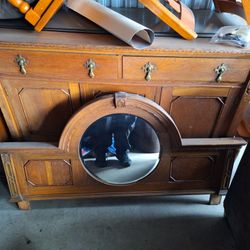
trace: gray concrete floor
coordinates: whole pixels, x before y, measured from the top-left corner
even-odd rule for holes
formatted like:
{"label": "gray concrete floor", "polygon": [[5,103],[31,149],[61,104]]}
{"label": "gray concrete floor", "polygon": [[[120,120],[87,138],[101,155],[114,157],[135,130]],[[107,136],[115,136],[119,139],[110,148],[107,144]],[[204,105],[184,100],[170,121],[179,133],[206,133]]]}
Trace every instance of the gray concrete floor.
{"label": "gray concrete floor", "polygon": [[17,209],[16,205],[8,202],[9,196],[6,186],[1,181],[0,186],[0,250],[76,250],[80,249],[87,250],[176,250],[229,250],[236,249],[235,244],[224,217],[223,205],[211,206],[207,205],[208,195],[190,196],[181,196],[126,198],[69,200],[59,201],[38,201],[32,202],[32,211],[21,211]]}

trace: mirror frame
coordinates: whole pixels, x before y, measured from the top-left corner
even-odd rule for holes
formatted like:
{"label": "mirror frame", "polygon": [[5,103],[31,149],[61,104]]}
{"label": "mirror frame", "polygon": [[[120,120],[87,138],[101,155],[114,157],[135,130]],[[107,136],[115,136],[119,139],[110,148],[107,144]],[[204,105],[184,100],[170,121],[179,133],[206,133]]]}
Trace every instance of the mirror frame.
{"label": "mirror frame", "polygon": [[61,136],[59,143],[59,148],[62,150],[79,157],[79,147],[81,138],[84,133],[92,123],[105,116],[116,114],[130,114],[141,118],[150,124],[157,134],[160,144],[160,158],[163,153],[175,151],[182,146],[181,137],[180,132],[169,114],[160,106],[147,98],[134,94],[128,94],[124,92],[119,92],[109,95],[105,95],[91,101],[81,108],[71,119],[66,126]]}

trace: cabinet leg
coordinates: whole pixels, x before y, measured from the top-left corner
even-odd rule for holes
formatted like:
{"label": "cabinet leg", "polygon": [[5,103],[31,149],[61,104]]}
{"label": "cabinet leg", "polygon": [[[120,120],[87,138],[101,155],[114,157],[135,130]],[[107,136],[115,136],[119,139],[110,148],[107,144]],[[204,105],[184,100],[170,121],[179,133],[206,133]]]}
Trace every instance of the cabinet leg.
{"label": "cabinet leg", "polygon": [[17,202],[17,204],[19,208],[19,209],[24,210],[28,210],[32,207],[30,207],[30,202],[28,201],[19,201],[21,202]]}
{"label": "cabinet leg", "polygon": [[210,196],[209,205],[219,205],[221,203],[222,195],[212,194]]}

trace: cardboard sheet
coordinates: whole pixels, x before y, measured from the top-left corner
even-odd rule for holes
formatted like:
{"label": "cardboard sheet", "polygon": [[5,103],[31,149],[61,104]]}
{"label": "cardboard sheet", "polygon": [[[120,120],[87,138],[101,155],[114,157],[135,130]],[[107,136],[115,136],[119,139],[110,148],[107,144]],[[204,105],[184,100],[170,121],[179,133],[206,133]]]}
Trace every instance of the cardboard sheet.
{"label": "cardboard sheet", "polygon": [[154,32],[150,29],[122,15],[98,3],[93,0],[67,0],[66,3],[67,7],[80,14],[97,24],[117,37],[128,44],[137,49],[142,49],[151,45],[154,39]]}

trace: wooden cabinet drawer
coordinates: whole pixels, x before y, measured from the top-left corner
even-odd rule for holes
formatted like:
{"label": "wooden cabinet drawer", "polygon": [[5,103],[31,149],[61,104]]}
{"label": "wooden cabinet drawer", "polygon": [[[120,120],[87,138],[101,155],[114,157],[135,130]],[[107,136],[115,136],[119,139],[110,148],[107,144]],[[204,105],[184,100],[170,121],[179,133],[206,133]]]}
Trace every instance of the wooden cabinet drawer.
{"label": "wooden cabinet drawer", "polygon": [[5,74],[15,76],[23,76],[20,72],[19,67],[16,61],[17,55],[21,55],[26,61],[25,68],[27,72],[26,76],[35,77],[69,79],[73,80],[84,79],[91,79],[89,75],[88,76],[89,71],[86,67],[86,62],[91,59],[95,63],[94,74],[94,79],[118,79],[118,66],[119,60],[118,56],[108,56],[89,54],[85,54],[44,52],[18,51],[9,51],[1,53],[0,62],[0,74]]}
{"label": "wooden cabinet drawer", "polygon": [[216,76],[215,69],[222,64],[226,64],[227,70],[223,75],[222,82],[236,82],[241,83],[245,82],[249,72],[250,68],[250,60],[246,59],[228,59],[218,58],[220,59],[212,58],[174,58],[152,57],[143,57],[123,56],[123,78],[129,80],[145,80],[146,73],[144,71],[143,67],[148,63],[154,64],[155,69],[152,70],[151,76],[152,80],[176,81],[215,82]]}

